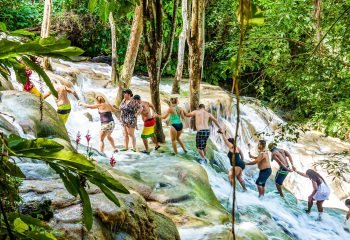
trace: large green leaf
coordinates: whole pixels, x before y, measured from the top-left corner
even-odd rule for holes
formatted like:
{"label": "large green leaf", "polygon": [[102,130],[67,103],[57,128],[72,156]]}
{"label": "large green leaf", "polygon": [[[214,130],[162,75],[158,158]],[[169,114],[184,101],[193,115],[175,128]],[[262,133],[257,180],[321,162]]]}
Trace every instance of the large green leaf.
{"label": "large green leaf", "polygon": [[129,191],[117,180],[111,176],[108,172],[104,171],[100,167],[96,166],[97,167],[93,170],[95,171],[84,171],[84,173],[89,179],[94,178],[95,181],[101,182],[111,189],[118,192],[122,193],[129,194]]}
{"label": "large green leaf", "polygon": [[28,58],[23,56],[22,59],[28,67],[32,69],[33,71],[37,72],[40,77],[42,77],[42,78],[47,86],[48,86],[52,94],[57,98],[58,96],[58,94],[51,82],[51,81],[44,70],[39,66]]}
{"label": "large green leaf", "polygon": [[20,137],[16,135],[12,134],[8,139],[8,144],[10,148],[18,154],[23,154],[27,152],[39,152],[43,155],[54,152],[57,152],[65,148],[64,147],[64,146],[51,139],[40,138],[27,140]]}
{"label": "large green leaf", "polygon": [[[70,182],[70,178],[66,176],[68,171],[66,171],[62,169],[58,166],[53,163],[49,163],[49,166],[53,169],[54,169],[57,174],[59,174],[59,175],[65,186],[65,187],[69,193],[75,197],[78,195],[79,187],[79,180],[77,181],[78,183],[78,185],[74,184],[77,182],[71,181]],[[73,177],[74,178],[78,178],[76,177],[71,174]]]}
{"label": "large green leaf", "polygon": [[61,38],[63,39],[58,39],[58,40],[54,37],[50,37],[46,38],[40,38],[36,40],[39,44],[43,46],[48,48],[53,51],[67,48],[70,46],[71,42],[67,39]]}
{"label": "large green leaf", "polygon": [[60,56],[71,57],[80,55],[85,52],[81,49],[76,47],[68,47],[66,48],[52,51],[53,54],[59,54]]}
{"label": "large green leaf", "polygon": [[84,187],[80,187],[79,194],[81,198],[81,200],[83,204],[83,211],[84,219],[83,219],[85,226],[88,230],[91,230],[93,222],[93,218],[92,209],[89,196]]}
{"label": "large green leaf", "polygon": [[14,177],[23,178],[25,178],[25,176],[21,170],[16,164],[11,162],[12,161],[6,161],[4,168],[5,168],[6,173]]}
{"label": "large green leaf", "polygon": [[119,207],[120,205],[120,203],[118,199],[112,191],[101,182],[97,181],[92,181],[92,183],[98,186],[105,195],[105,196]]}

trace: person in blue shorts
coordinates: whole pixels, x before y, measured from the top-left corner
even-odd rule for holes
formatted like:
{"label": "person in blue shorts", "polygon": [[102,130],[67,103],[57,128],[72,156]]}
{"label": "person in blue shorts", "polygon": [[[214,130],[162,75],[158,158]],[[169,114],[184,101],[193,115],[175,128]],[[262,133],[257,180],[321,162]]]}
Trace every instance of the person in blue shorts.
{"label": "person in blue shorts", "polygon": [[265,150],[266,146],[266,141],[264,140],[260,140],[258,144],[258,147],[259,155],[255,157],[251,155],[250,150],[249,153],[249,157],[255,160],[245,164],[247,165],[253,165],[257,164],[260,171],[259,174],[258,178],[256,181],[257,189],[258,187],[259,197],[260,197],[264,196],[265,192],[265,186],[266,182],[272,173],[271,167],[268,154]]}

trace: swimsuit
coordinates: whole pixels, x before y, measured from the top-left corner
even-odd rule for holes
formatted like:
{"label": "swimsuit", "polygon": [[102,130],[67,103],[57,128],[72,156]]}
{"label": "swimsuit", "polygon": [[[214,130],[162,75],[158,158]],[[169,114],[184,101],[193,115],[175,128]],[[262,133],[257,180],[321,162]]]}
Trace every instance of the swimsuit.
{"label": "swimsuit", "polygon": [[[243,171],[245,168],[245,164],[243,160],[241,158],[239,153],[235,153],[235,165],[236,167],[240,167]],[[227,156],[228,156],[231,166],[232,166],[232,157],[233,153],[230,151],[229,151]]]}
{"label": "swimsuit", "polygon": [[173,114],[170,114],[170,121],[171,125],[175,128],[175,130],[179,132],[180,130],[181,132],[183,128],[183,124],[182,123],[180,114],[178,114],[178,107],[175,107],[175,112],[177,113]]}
{"label": "swimsuit", "polygon": [[267,169],[260,170],[258,178],[256,181],[256,184],[259,186],[265,187],[266,182],[272,173],[272,172],[271,168],[265,168]]}
{"label": "swimsuit", "polygon": [[134,128],[136,128],[137,122],[137,118],[135,115],[140,106],[135,100],[130,100],[129,104],[124,101],[122,103],[120,107],[121,111],[121,122],[123,127]]}
{"label": "swimsuit", "polygon": [[[281,186],[282,184],[283,186],[283,183],[289,172],[288,169],[284,168],[285,167],[280,167],[280,168],[277,172],[275,178],[275,183]],[[275,146],[271,151],[273,153],[275,151],[279,151],[283,156],[285,159],[285,155],[280,152]],[[271,161],[273,161],[273,158],[271,158]]]}
{"label": "swimsuit", "polygon": [[314,196],[313,195],[313,199],[317,201],[321,201],[328,200],[330,194],[330,190],[328,186],[329,185],[327,185],[322,181],[323,182],[319,185],[317,190]]}
{"label": "swimsuit", "polygon": [[141,136],[141,138],[146,139],[154,136],[155,134],[155,126],[156,120],[153,118],[151,118],[144,121],[144,126]]}
{"label": "swimsuit", "polygon": [[112,132],[114,129],[115,125],[112,114],[111,112],[99,112],[100,116],[101,126],[101,131],[108,131]]}
{"label": "swimsuit", "polygon": [[65,124],[67,122],[69,115],[71,111],[71,105],[69,104],[64,104],[59,106],[58,107],[57,112],[59,116]]}
{"label": "swimsuit", "polygon": [[203,130],[199,130],[196,135],[196,147],[201,150],[204,150],[206,148],[208,137],[209,139],[210,134],[210,130],[208,129],[201,129]]}
{"label": "swimsuit", "polygon": [[275,178],[275,180],[276,184],[281,185],[282,185],[289,172],[288,169],[286,169],[282,167],[280,167],[280,168],[277,172]]}

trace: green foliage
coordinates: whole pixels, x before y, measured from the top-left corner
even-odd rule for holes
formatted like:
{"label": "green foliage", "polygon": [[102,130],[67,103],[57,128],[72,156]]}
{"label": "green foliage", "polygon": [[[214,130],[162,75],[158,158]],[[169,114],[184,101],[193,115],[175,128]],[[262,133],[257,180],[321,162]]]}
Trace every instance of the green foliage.
{"label": "green foliage", "polygon": [[[29,40],[25,42],[15,41],[17,40],[0,39],[0,73],[5,79],[9,79],[10,75],[10,67],[14,70],[17,78],[22,84],[26,83],[27,79],[24,65],[17,60],[21,59],[25,65],[35,72],[44,80],[45,84],[49,87],[51,92],[57,97],[57,93],[45,71],[32,60],[37,56],[44,57],[42,56],[67,58],[79,55],[84,52],[79,48],[70,46],[70,41],[63,39],[58,40],[53,37],[42,39],[38,37],[33,40]],[[6,32],[6,28],[2,27],[5,31],[6,34],[12,34],[24,36],[33,36],[25,30],[19,30],[12,32]]]}
{"label": "green foliage", "polygon": [[[84,224],[89,231],[92,227],[93,215],[89,196],[85,189],[85,179],[98,186],[107,197],[118,206],[121,206],[118,198],[114,195],[112,191],[128,194],[129,192],[125,187],[110,175],[99,167],[90,159],[79,153],[65,150],[63,146],[53,140],[41,138],[28,140],[15,135],[11,135],[7,137],[2,134],[0,143],[2,146],[3,151],[1,155],[0,167],[0,194],[2,198],[6,196],[7,202],[19,202],[18,184],[14,185],[8,179],[24,178],[24,175],[14,162],[10,161],[12,156],[30,158],[40,160],[46,162],[61,178],[68,192],[74,196],[79,195],[83,205]],[[21,217],[13,220],[12,227],[13,231],[17,234],[23,234],[30,230],[30,234],[34,234],[31,239],[38,239],[35,234]],[[36,219],[36,224],[44,225]],[[51,239],[49,235],[42,239]],[[25,216],[28,219],[33,222],[32,218]]]}
{"label": "green foliage", "polygon": [[[254,2],[262,11],[264,19],[264,24],[251,27],[245,38],[243,55],[241,61],[240,89],[242,95],[257,97],[266,102],[272,107],[288,114],[284,114],[287,120],[303,123],[311,123],[314,128],[322,130],[327,134],[343,138],[349,138],[350,123],[348,113],[350,68],[349,70],[350,47],[349,40],[350,34],[347,30],[350,25],[349,19],[350,11],[343,13],[350,7],[345,1],[323,2],[321,24],[322,36],[328,32],[320,49],[316,50],[316,28],[313,16],[313,2],[307,1],[286,1],[259,0]],[[230,89],[232,82],[232,69],[234,69],[239,35],[238,24],[234,10],[237,9],[237,2],[218,0],[220,1],[210,1],[206,10],[207,14],[206,21],[207,26],[206,45],[206,54],[204,64],[204,80]],[[336,19],[344,13],[343,17]]]}

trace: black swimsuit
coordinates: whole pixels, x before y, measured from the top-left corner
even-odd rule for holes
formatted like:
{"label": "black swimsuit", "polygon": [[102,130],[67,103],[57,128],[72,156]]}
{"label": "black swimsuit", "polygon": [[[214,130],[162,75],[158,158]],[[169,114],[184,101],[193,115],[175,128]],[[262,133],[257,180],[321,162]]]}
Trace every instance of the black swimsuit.
{"label": "black swimsuit", "polygon": [[100,119],[101,123],[108,123],[112,121],[113,121],[113,117],[111,112],[99,112],[100,116]]}
{"label": "black swimsuit", "polygon": [[[240,167],[243,171],[245,168],[245,164],[243,160],[241,158],[239,153],[235,153],[235,166]],[[228,157],[230,161],[231,167],[232,165],[232,154],[234,154],[230,151],[229,150],[227,157],[228,155]]]}

